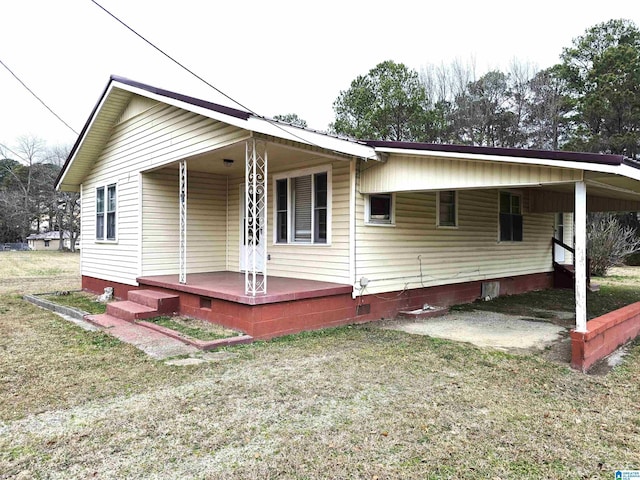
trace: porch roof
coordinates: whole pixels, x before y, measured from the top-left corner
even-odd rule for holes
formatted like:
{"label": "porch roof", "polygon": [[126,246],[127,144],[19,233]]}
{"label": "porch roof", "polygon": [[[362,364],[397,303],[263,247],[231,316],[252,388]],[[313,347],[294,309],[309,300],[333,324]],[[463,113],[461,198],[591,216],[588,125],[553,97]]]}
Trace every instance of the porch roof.
{"label": "porch roof", "polygon": [[[595,195],[601,199],[608,198],[625,201],[623,209],[640,210],[640,164],[620,155],[612,155],[588,153],[466,146],[425,144],[401,142],[381,142],[369,141],[368,144],[376,147],[376,152],[387,154],[387,162],[369,167],[361,173],[360,193],[389,193],[393,192],[466,189],[542,187],[546,189],[569,194],[577,181],[584,181],[588,185],[590,196]],[[610,208],[607,204],[598,201],[599,208]]]}

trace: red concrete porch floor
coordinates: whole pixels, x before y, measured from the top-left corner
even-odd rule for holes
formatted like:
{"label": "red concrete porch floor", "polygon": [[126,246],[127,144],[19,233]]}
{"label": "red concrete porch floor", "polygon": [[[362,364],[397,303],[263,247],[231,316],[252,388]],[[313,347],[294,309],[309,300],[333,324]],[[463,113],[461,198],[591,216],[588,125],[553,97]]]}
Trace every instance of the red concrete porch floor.
{"label": "red concrete porch floor", "polygon": [[343,294],[349,294],[353,291],[351,285],[335,283],[270,276],[267,279],[267,293],[254,296],[244,295],[245,277],[243,273],[225,271],[221,272],[214,272],[187,274],[187,284],[179,284],[178,275],[166,275],[139,277],[137,280],[141,287],[150,286],[190,293],[196,295],[224,300],[249,305],[257,305]]}

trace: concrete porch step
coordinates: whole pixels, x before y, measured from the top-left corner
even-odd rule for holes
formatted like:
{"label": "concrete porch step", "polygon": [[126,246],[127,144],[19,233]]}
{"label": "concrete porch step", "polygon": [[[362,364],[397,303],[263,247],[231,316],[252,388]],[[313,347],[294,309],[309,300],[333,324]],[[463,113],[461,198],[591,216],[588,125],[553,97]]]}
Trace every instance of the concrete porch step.
{"label": "concrete porch step", "polygon": [[154,309],[161,313],[174,313],[179,311],[179,295],[171,294],[153,290],[144,289],[140,290],[133,290],[129,291],[127,296],[128,300]]}
{"label": "concrete porch step", "polygon": [[131,301],[119,301],[107,304],[106,312],[107,314],[130,322],[141,319],[151,318],[160,315],[157,309]]}
{"label": "concrete porch step", "polygon": [[445,315],[449,312],[449,308],[440,306],[433,306],[428,309],[419,309],[408,311],[401,311],[397,313],[396,319],[403,320],[420,320],[437,317]]}

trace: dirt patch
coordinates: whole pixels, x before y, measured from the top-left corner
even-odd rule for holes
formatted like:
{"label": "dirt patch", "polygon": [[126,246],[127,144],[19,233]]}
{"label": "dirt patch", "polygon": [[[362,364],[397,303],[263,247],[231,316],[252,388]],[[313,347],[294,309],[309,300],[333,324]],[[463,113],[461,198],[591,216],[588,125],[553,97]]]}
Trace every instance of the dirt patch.
{"label": "dirt patch", "polygon": [[404,320],[384,323],[383,328],[398,330],[410,333],[463,342],[467,342],[480,347],[488,347],[506,351],[541,351],[562,338],[565,328],[554,324],[544,319],[528,318],[486,311],[473,311],[469,312],[456,312],[440,317],[418,321]]}

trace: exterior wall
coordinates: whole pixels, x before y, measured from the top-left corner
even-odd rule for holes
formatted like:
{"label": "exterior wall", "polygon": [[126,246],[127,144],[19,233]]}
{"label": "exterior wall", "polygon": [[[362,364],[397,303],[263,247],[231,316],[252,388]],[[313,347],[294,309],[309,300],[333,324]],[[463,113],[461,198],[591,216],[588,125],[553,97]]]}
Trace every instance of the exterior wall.
{"label": "exterior wall", "polygon": [[[136,107],[133,103],[141,101],[134,98],[125,111],[124,120],[114,126],[111,136],[100,156],[96,158],[90,173],[84,180],[82,186],[82,211],[81,230],[83,234],[82,274],[91,277],[108,279],[117,282],[134,285],[136,279],[143,271],[140,258],[141,244],[140,214],[141,198],[139,172],[150,169],[235,142],[246,135],[245,131],[162,103],[152,107],[145,103]],[[97,242],[95,238],[95,192],[97,187],[117,183],[117,240],[113,242]],[[160,266],[160,263],[154,263],[152,269],[161,270],[168,267]]]}
{"label": "exterior wall", "polygon": [[[377,320],[394,318],[400,310],[413,310],[421,307],[426,303],[446,306],[473,301],[481,295],[481,281],[400,291],[385,295],[369,295],[355,299],[348,293],[309,298],[252,305],[214,298],[203,308],[201,295],[158,288],[153,289],[180,295],[180,313],[216,323],[234,329],[239,330],[258,339],[265,339],[302,331]],[[501,294],[516,294],[531,290],[550,288],[552,275],[545,273],[515,277],[500,278]],[[128,292],[137,288],[129,286],[83,276],[82,282],[83,288],[101,294],[106,286],[114,287],[116,298],[126,298]]]}
{"label": "exterior wall", "polygon": [[356,288],[359,288],[359,278],[366,277],[369,282],[362,294],[372,294],[448,284],[494,279],[507,276],[525,275],[551,271],[551,238],[553,234],[554,214],[527,214],[526,201],[523,207],[523,242],[498,242],[499,214],[499,190],[459,190],[458,195],[458,228],[436,228],[436,192],[399,193],[395,194],[395,226],[366,225],[364,221],[364,196],[358,193],[356,197]]}
{"label": "exterior wall", "polygon": [[[267,263],[268,275],[350,284],[353,283],[349,276],[349,188],[350,182],[349,161],[331,161],[331,159],[322,159],[309,162],[289,162],[285,165],[278,162],[276,158],[269,158],[269,172],[267,218],[267,251],[271,258]],[[278,244],[274,242],[274,190],[273,175],[323,165],[331,165],[331,243],[327,245],[295,244]],[[228,234],[229,244],[228,269],[232,271],[240,271],[239,261],[241,232],[240,219],[241,212],[240,197],[241,187],[244,183],[244,177],[229,178],[229,201]]]}
{"label": "exterior wall", "polygon": [[[142,275],[179,274],[179,177],[177,169],[165,169],[142,174],[142,202],[144,214],[142,218]],[[221,271],[226,269],[226,195],[227,177],[188,171],[187,188],[187,273]]]}
{"label": "exterior wall", "polygon": [[39,239],[37,240],[28,240],[28,245],[31,250],[58,250],[60,241],[56,239],[49,240],[49,245],[47,246],[44,240]]}

